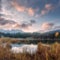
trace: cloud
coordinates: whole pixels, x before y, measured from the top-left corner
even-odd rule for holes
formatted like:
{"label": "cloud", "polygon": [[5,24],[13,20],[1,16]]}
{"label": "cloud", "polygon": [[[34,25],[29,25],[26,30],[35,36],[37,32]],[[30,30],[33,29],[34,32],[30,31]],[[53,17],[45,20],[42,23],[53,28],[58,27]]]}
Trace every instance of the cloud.
{"label": "cloud", "polygon": [[20,28],[25,29],[29,29],[32,25],[28,23],[26,23],[28,24],[24,23],[20,25]]}
{"label": "cloud", "polygon": [[36,31],[32,29],[34,29],[33,26],[36,22],[35,20],[29,20],[31,21],[27,22],[26,21],[16,25],[16,27],[20,28],[21,29],[26,32],[29,31],[27,32],[31,32]]}
{"label": "cloud", "polygon": [[44,7],[41,11],[40,17],[41,16],[48,14],[48,13],[53,11],[57,12],[55,10],[59,8],[60,6],[60,0],[56,0],[56,2],[55,4],[53,0],[53,2],[51,1],[50,3],[46,3]]}
{"label": "cloud", "polygon": [[50,23],[46,22],[47,23],[43,23],[41,26],[40,30],[45,31],[52,29],[54,25],[54,23]]}
{"label": "cloud", "polygon": [[1,0],[0,1],[0,12],[1,10]]}
{"label": "cloud", "polygon": [[29,8],[26,7],[21,5],[14,1],[15,2],[10,3],[14,6],[12,7],[15,7],[16,10],[20,12],[27,12],[30,16],[34,16],[34,12],[35,13],[33,8],[29,7]]}
{"label": "cloud", "polygon": [[56,26],[55,25],[54,29],[60,29],[60,25]]}
{"label": "cloud", "polygon": [[51,4],[46,4],[45,7],[45,9],[50,10],[52,10],[53,9],[53,5]]}
{"label": "cloud", "polygon": [[34,20],[30,20],[30,24],[31,23],[33,24],[37,22]]}
{"label": "cloud", "polygon": [[41,14],[40,15],[42,16],[48,13],[54,9],[54,6],[51,4],[45,4],[45,6],[43,10],[41,10]]}
{"label": "cloud", "polygon": [[10,20],[6,20],[2,18],[0,18],[0,25],[12,24],[15,24],[16,22]]}
{"label": "cloud", "polygon": [[28,8],[27,11],[30,16],[34,16],[34,12],[35,13],[33,9],[32,8]]}
{"label": "cloud", "polygon": [[20,6],[19,4],[15,2],[11,2],[11,3],[15,8],[17,11],[24,12],[26,8],[24,6]]}
{"label": "cloud", "polygon": [[[24,13],[28,14],[29,16],[37,16],[38,17],[39,16],[39,17],[47,14],[56,8],[57,6],[56,5],[58,5],[59,6],[60,4],[58,3],[58,1],[56,0],[55,1],[57,2],[57,4],[55,4],[55,2],[51,0],[49,0],[47,1],[47,0],[29,0],[29,1],[28,0],[10,0],[8,1],[8,0],[2,0],[3,1],[3,5],[8,7],[5,9],[12,10],[14,13],[18,11]],[[12,14],[13,17],[15,14]],[[6,14],[9,13],[9,12],[5,13]],[[16,11],[14,12],[14,11]],[[5,1],[6,1],[6,2]],[[4,2],[5,2],[5,3]],[[11,13],[11,12],[10,12]],[[10,15],[11,15],[11,14]],[[14,17],[13,18],[14,18]]]}
{"label": "cloud", "polygon": [[[53,0],[2,0],[2,6],[1,9],[2,9],[2,12],[0,12],[1,14],[0,14],[1,17],[3,17],[4,19],[6,19],[4,20],[5,21],[5,23],[4,22],[0,23],[1,25],[4,25],[4,27],[7,27],[8,26],[8,29],[10,24],[10,29],[12,26],[13,28],[26,29],[27,30],[27,27],[29,30],[32,30],[31,28],[33,28],[33,30],[35,30],[35,28],[33,24],[35,24],[36,27],[37,27],[37,30],[39,27],[38,27],[39,25],[38,24],[40,23],[43,22],[42,20],[41,21],[38,21],[38,19],[42,18],[41,16],[45,16],[43,19],[44,20],[44,18],[46,19],[48,17],[46,16],[47,13],[49,15],[49,17],[52,16],[53,18],[55,18],[59,16],[59,11],[58,10],[60,5],[60,2],[58,2],[58,0],[53,1]],[[15,22],[15,21],[19,23],[16,23],[15,24],[14,23],[12,24],[12,23],[9,23],[5,21],[5,20],[11,20]],[[38,22],[36,23],[36,21],[35,20],[31,20],[31,19],[36,19],[36,17],[35,16],[39,16],[39,17],[37,17],[37,20]],[[27,23],[25,23],[23,22],[23,23],[21,23],[22,21],[27,21]],[[52,13],[49,12],[54,11]],[[58,16],[56,14],[58,14]],[[56,16],[56,17],[53,16]],[[49,19],[50,20],[51,18]],[[53,13],[55,13],[53,14]],[[43,29],[43,30],[45,30]],[[60,1],[60,0],[59,0]],[[59,4],[58,4],[59,3]],[[56,9],[56,10],[55,10]],[[50,15],[49,14],[50,14]],[[45,20],[46,21],[46,20]],[[55,21],[55,20],[54,20]],[[47,29],[47,28],[46,28]]]}
{"label": "cloud", "polygon": [[35,20],[31,20],[28,22],[20,24],[20,28],[26,29],[30,29],[33,25],[34,24],[37,22]]}
{"label": "cloud", "polygon": [[28,8],[27,11],[30,16],[34,16],[35,12],[34,9],[30,8]]}
{"label": "cloud", "polygon": [[40,16],[42,16],[48,13],[48,11],[46,10],[42,10]]}
{"label": "cloud", "polygon": [[0,18],[0,29],[14,29],[18,27],[16,27],[18,23],[14,21],[10,20],[5,20],[4,18]]}
{"label": "cloud", "polygon": [[3,18],[0,18],[0,29],[11,29],[9,30],[14,29],[19,29],[24,30],[28,30],[32,28],[33,24],[37,23],[36,22],[35,20],[30,20],[29,22],[25,22],[19,23],[15,21],[11,20],[7,20]]}

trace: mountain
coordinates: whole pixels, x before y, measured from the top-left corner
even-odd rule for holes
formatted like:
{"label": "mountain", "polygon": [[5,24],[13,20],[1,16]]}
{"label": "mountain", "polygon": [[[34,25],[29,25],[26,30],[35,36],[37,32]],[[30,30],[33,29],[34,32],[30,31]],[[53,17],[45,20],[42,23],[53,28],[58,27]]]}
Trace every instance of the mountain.
{"label": "mountain", "polygon": [[18,29],[14,30],[16,29],[8,30],[6,30],[0,29],[0,38],[2,36],[6,37],[17,38],[27,38],[31,37],[29,38],[40,39],[48,39],[46,38],[52,39],[56,38],[55,35],[56,31],[57,32],[59,33],[59,37],[57,38],[60,38],[60,30],[55,30],[43,33],[34,32],[32,33],[24,32],[21,30],[16,30]]}
{"label": "mountain", "polygon": [[32,35],[33,34],[24,32],[21,30],[16,30],[18,29],[14,30],[16,29],[8,30],[6,30],[0,29],[0,37],[4,37],[17,38],[23,38],[32,37]]}
{"label": "mountain", "polygon": [[15,34],[18,33],[25,33],[21,30],[15,29],[10,30],[6,30],[0,29],[0,32],[5,33]]}

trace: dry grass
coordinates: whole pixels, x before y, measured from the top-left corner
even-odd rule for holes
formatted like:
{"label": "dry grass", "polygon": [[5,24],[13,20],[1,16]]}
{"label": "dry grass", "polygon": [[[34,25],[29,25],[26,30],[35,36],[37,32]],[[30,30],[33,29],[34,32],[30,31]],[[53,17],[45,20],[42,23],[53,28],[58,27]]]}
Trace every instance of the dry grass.
{"label": "dry grass", "polygon": [[36,53],[31,55],[32,54],[26,53],[13,54],[12,51],[11,53],[9,47],[4,47],[0,46],[0,60],[60,60],[60,44],[59,43],[55,43],[48,46],[45,46],[41,43],[38,44],[38,49]]}

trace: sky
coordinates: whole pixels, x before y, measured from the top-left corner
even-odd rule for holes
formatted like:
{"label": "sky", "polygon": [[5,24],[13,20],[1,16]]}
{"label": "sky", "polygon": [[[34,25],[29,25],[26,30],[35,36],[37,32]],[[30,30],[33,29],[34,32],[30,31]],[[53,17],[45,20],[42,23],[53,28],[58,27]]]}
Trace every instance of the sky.
{"label": "sky", "polygon": [[14,29],[21,30],[25,32],[38,32],[36,31],[40,32],[44,32],[52,30],[60,29],[60,0],[0,0],[0,29],[5,29],[10,30]]}

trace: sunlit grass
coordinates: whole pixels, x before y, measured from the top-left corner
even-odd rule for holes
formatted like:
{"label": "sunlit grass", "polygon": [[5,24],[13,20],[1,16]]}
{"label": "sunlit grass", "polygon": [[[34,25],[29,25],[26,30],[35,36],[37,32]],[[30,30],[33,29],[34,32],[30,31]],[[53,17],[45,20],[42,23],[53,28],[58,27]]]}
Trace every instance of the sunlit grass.
{"label": "sunlit grass", "polygon": [[23,52],[25,53],[13,53],[10,51],[10,47],[11,48],[9,44],[6,45],[6,47],[0,46],[0,60],[60,60],[60,44],[56,42],[56,43],[49,45],[45,45],[42,43],[38,43],[38,45],[37,52],[34,54],[30,54],[26,52],[27,53]]}

